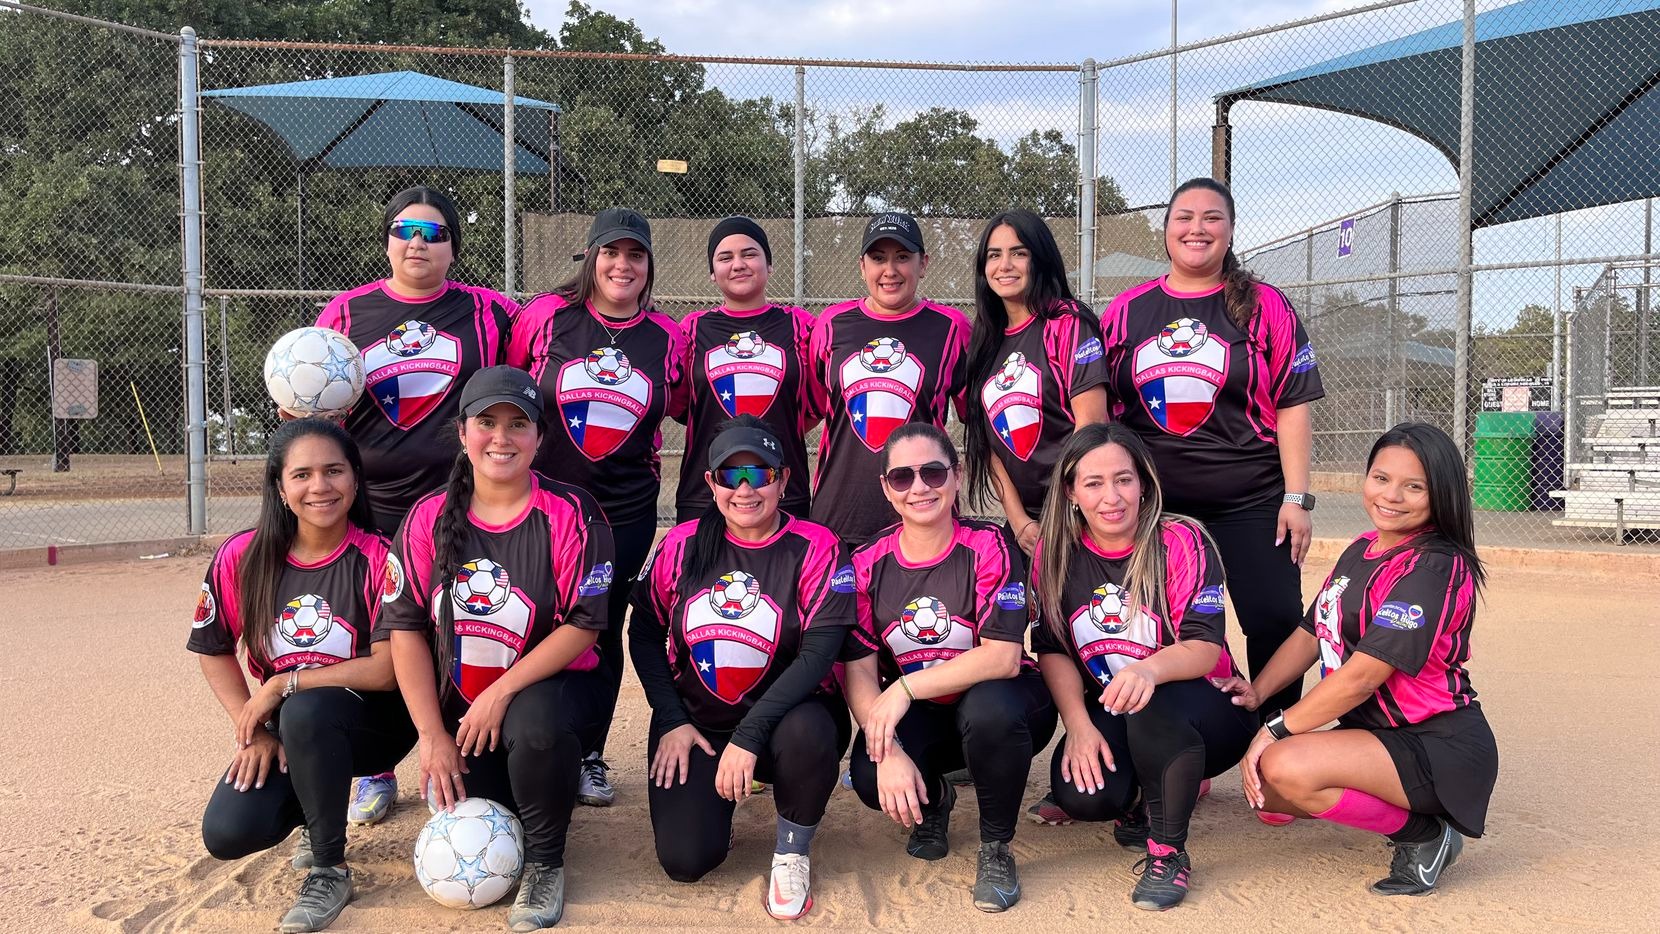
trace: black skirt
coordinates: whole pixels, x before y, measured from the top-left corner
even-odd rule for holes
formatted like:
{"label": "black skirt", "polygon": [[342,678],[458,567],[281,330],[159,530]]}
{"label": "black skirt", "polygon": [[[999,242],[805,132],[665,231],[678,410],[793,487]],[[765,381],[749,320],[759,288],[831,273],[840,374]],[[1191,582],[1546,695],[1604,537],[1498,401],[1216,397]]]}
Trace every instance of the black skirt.
{"label": "black skirt", "polygon": [[1468,706],[1443,713],[1420,723],[1392,729],[1377,729],[1355,725],[1376,735],[1393,760],[1413,812],[1444,816],[1464,837],[1480,838],[1498,771],[1498,751],[1494,737],[1477,701]]}

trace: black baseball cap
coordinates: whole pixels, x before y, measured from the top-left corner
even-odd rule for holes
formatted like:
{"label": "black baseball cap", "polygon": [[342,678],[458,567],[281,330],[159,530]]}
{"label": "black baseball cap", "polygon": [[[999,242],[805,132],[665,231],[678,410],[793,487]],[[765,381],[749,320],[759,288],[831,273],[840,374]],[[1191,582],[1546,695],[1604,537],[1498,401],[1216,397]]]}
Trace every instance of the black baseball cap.
{"label": "black baseball cap", "polygon": [[868,223],[865,231],[861,248],[861,255],[869,250],[873,244],[882,239],[893,239],[915,254],[925,252],[921,230],[913,216],[899,212],[887,212],[875,216]]}
{"label": "black baseball cap", "polygon": [[590,227],[587,242],[588,249],[609,244],[622,239],[635,239],[643,245],[649,254],[652,250],[651,232],[648,220],[638,212],[627,208],[616,207],[605,209],[596,215]]}
{"label": "black baseball cap", "polygon": [[493,405],[504,402],[513,404],[534,421],[540,421],[543,411],[542,390],[528,372],[513,366],[497,365],[478,370],[467,381],[461,394],[461,408],[465,417],[474,417]]}
{"label": "black baseball cap", "polygon": [[709,451],[708,469],[712,471],[717,469],[735,453],[751,453],[760,458],[764,466],[776,468],[782,464],[781,446],[771,432],[759,427],[732,427],[718,432],[712,441]]}

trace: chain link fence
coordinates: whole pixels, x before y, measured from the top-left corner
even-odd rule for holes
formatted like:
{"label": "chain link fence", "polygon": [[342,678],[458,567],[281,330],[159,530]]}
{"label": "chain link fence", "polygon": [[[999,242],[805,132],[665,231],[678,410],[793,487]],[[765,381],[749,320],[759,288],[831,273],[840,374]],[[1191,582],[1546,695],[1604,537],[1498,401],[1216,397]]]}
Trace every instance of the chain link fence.
{"label": "chain link fence", "polygon": [[[1317,348],[1329,397],[1315,407],[1317,487],[1337,501],[1320,512],[1321,535],[1359,531],[1354,491],[1369,443],[1387,426],[1410,417],[1439,423],[1467,444],[1486,543],[1540,544],[1614,540],[1605,526],[1569,525],[1577,474],[1609,390],[1660,383],[1651,326],[1651,258],[1656,129],[1621,115],[1650,88],[1603,102],[1606,119],[1549,167],[1612,159],[1605,204],[1546,173],[1502,204],[1487,195],[1539,137],[1563,134],[1588,100],[1561,76],[1577,69],[1617,88],[1621,62],[1641,61],[1655,3],[1478,3],[1474,124],[1459,128],[1461,1],[1390,0],[1278,27],[1097,63],[1038,65],[811,62],[256,41],[209,36],[194,46],[168,34],[49,15],[0,0],[0,50],[11,78],[0,104],[0,194],[20,209],[19,235],[0,243],[0,387],[0,468],[18,471],[16,494],[0,498],[0,550],[56,543],[150,540],[231,531],[251,520],[272,409],[258,375],[264,350],[279,333],[311,320],[330,295],[386,275],[379,214],[390,194],[417,182],[449,190],[462,208],[465,250],[451,277],[526,296],[563,282],[595,210],[626,203],[653,219],[658,305],[674,317],[717,303],[703,251],[712,219],[747,212],[767,228],[775,259],[770,295],[815,310],[862,293],[855,261],[865,216],[892,206],[918,215],[933,257],[924,291],[933,299],[972,308],[971,251],[986,217],[1011,204],[1049,217],[1081,295],[1095,305],[1164,269],[1161,213],[1173,183],[1197,174],[1228,176],[1239,203],[1236,243],[1247,264],[1294,299]],[[334,97],[252,108],[249,87],[275,99],[301,81],[395,81],[400,72],[456,83],[497,102],[423,111],[419,131],[363,147],[351,135],[364,106]],[[180,48],[199,74],[200,169],[201,293],[188,296],[180,225]],[[1528,35],[1536,81],[1525,109],[1513,106],[1501,38]],[[663,513],[668,516],[682,435],[666,424]],[[1527,442],[1493,440],[1518,427],[1487,409],[1532,413]],[[200,309],[201,352],[193,357],[180,306]],[[1456,169],[1465,138],[1477,145],[1468,179]],[[192,418],[189,376],[200,363],[200,414]],[[1599,370],[1583,348],[1608,347]],[[1388,103],[1399,120],[1366,119]],[[466,163],[434,168],[434,151]],[[503,168],[510,122],[514,170]]]}

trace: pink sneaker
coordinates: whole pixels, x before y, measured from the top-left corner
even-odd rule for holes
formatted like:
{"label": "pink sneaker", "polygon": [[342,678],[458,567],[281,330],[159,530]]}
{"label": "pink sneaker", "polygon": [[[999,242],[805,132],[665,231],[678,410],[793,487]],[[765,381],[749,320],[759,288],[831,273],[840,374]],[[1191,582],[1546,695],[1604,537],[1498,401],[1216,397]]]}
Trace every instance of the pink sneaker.
{"label": "pink sneaker", "polygon": [[1267,825],[1277,827],[1287,826],[1296,820],[1296,816],[1262,810],[1255,810],[1257,819]]}
{"label": "pink sneaker", "polygon": [[1198,799],[1203,799],[1211,793],[1212,788],[1212,784],[1211,780],[1207,778],[1202,780],[1199,787],[1198,795]]}

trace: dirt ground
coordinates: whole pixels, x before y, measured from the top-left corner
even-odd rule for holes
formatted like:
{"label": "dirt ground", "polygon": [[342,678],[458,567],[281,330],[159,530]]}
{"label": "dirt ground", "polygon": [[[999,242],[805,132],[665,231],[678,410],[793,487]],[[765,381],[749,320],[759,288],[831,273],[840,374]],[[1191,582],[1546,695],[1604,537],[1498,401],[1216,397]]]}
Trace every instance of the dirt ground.
{"label": "dirt ground", "polygon": [[[1226,931],[1422,931],[1652,930],[1660,863],[1655,809],[1644,803],[1660,778],[1660,722],[1654,700],[1660,626],[1653,582],[1497,569],[1478,616],[1472,676],[1502,749],[1502,766],[1485,839],[1471,841],[1435,896],[1381,900],[1364,890],[1387,866],[1387,850],[1370,834],[1311,821],[1271,830],[1250,817],[1232,771],[1199,806],[1190,844],[1196,865],[1192,894],[1181,909],[1156,917],[1129,905],[1131,854],[1113,845],[1107,827],[1022,825],[1015,842],[1025,899],[1004,916],[981,915],[970,907],[976,805],[965,795],[952,822],[953,853],[935,864],[905,857],[902,830],[843,790],[836,791],[813,852],[815,907],[803,926],[900,930],[1103,930],[1115,925]],[[300,876],[288,869],[289,845],[234,863],[217,863],[201,848],[201,809],[230,756],[229,726],[183,646],[206,555],[0,574],[16,610],[1,622],[10,645],[0,671],[0,703],[8,713],[4,756],[0,756],[0,930],[268,931],[296,894]],[[579,808],[569,840],[569,906],[561,928],[724,929],[774,927],[760,904],[772,837],[770,799],[752,799],[738,812],[736,848],[725,865],[697,885],[673,884],[656,865],[646,806],[644,752],[647,710],[636,680],[626,680],[610,747],[619,803],[608,811]],[[399,770],[405,792],[387,823],[351,834],[349,854],[358,894],[333,931],[501,931],[505,905],[465,914],[429,901],[412,878],[411,847],[426,814],[413,795],[414,757]],[[1035,759],[1028,803],[1046,790],[1048,751]],[[1313,592],[1320,569],[1310,569],[1304,593]]]}

